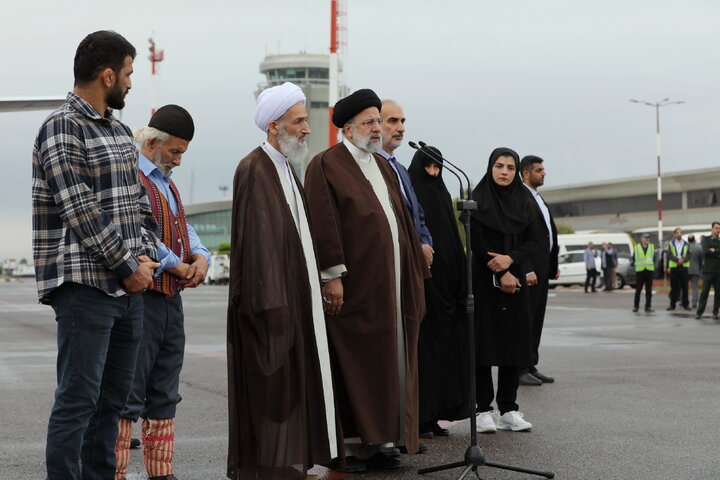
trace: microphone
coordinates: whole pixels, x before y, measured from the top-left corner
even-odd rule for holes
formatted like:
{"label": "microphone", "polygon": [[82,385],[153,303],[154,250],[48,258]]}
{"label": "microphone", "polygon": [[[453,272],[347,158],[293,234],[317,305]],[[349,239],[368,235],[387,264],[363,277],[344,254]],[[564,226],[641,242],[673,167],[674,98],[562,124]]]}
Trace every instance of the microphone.
{"label": "microphone", "polygon": [[428,149],[426,143],[422,141],[418,141],[420,147],[430,155],[433,155],[437,159],[442,159],[442,161],[450,165],[462,173],[467,183],[468,192],[470,191],[471,185],[468,177],[463,170],[458,167],[448,160],[439,155],[431,150]]}
{"label": "microphone", "polygon": [[[422,148],[412,141],[409,141],[408,144],[411,148],[421,151],[427,155],[432,161],[449,171],[458,179],[460,186],[460,199],[464,199],[463,186],[462,181],[458,174],[451,168],[444,165],[442,161],[438,160],[439,156],[425,145],[422,146]],[[421,144],[424,142],[420,142]]]}

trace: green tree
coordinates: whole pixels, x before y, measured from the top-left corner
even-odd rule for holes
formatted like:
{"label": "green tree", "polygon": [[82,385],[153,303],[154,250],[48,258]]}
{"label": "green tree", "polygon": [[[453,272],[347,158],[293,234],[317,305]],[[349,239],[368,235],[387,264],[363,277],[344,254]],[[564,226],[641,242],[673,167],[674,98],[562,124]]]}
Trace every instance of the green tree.
{"label": "green tree", "polygon": [[223,242],[218,245],[218,254],[225,254],[230,255],[231,246],[230,242]]}
{"label": "green tree", "polygon": [[576,233],[574,229],[571,225],[559,223],[556,223],[557,233],[560,234],[569,234]]}

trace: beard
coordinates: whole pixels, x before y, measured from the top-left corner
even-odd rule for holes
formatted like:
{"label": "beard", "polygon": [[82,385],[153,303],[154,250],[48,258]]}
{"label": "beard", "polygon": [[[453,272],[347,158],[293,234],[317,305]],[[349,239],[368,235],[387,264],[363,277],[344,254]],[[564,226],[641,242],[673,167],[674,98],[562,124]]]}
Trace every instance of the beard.
{"label": "beard", "polygon": [[159,169],[164,177],[168,177],[174,165],[170,163],[164,161],[162,156],[162,152],[158,151],[155,156],[152,160],[153,164]]}
{"label": "beard", "polygon": [[114,110],[119,110],[124,108],[125,104],[124,99],[127,93],[127,90],[123,91],[122,87],[119,86],[119,81],[116,80],[115,84],[112,90],[108,92],[105,99],[108,106]]}
{"label": "beard", "polygon": [[286,131],[284,126],[280,126],[279,130],[278,139],[280,150],[287,158],[297,163],[302,164],[307,158],[309,154],[308,146],[306,141],[304,141],[305,135],[293,136]]}
{"label": "beard", "polygon": [[379,133],[371,133],[367,135],[363,135],[359,132],[357,130],[354,124],[351,124],[353,138],[355,146],[368,153],[377,153],[382,147],[382,139]]}

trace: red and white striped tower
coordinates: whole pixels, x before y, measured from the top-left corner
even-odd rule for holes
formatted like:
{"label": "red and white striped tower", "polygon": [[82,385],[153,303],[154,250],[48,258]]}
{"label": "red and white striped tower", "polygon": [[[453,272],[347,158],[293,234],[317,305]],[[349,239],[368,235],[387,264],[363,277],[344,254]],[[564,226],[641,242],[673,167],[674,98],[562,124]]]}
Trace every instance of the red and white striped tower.
{"label": "red and white striped tower", "polygon": [[150,54],[148,58],[151,62],[151,116],[155,114],[157,99],[157,89],[155,77],[157,75],[158,71],[156,64],[164,60],[164,50],[157,50],[156,45],[153,39],[149,38],[150,47],[149,48]]}
{"label": "red and white striped tower", "polygon": [[342,0],[331,0],[331,19],[330,42],[329,69],[328,107],[329,113],[329,129],[328,146],[334,146],[338,141],[338,129],[332,122],[332,117],[334,105],[338,101],[339,91],[339,79],[338,56],[342,47],[347,44],[344,40],[346,30],[344,20],[346,12],[341,9]]}

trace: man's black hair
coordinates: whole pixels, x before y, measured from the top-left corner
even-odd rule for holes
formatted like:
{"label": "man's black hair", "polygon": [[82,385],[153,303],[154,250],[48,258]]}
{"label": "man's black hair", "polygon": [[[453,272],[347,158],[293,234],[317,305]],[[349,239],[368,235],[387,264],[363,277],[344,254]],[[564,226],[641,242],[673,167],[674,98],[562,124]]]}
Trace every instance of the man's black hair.
{"label": "man's black hair", "polygon": [[540,157],[533,155],[527,155],[521,159],[520,164],[520,173],[531,170],[534,164],[538,163],[542,164],[544,160]]}
{"label": "man's black hair", "polygon": [[74,60],[74,70],[75,86],[85,85],[93,81],[97,76],[99,72],[106,68],[111,68],[114,72],[119,73],[123,66],[127,55],[134,59],[136,55],[136,50],[133,45],[118,33],[111,31],[98,31],[88,35],[82,40],[77,49]]}

